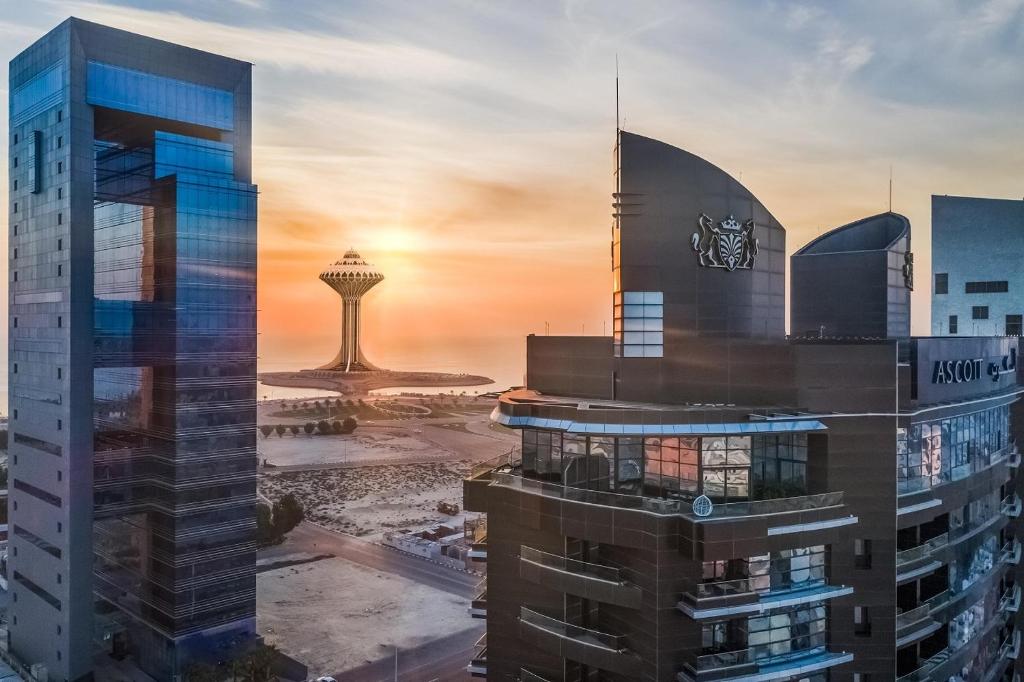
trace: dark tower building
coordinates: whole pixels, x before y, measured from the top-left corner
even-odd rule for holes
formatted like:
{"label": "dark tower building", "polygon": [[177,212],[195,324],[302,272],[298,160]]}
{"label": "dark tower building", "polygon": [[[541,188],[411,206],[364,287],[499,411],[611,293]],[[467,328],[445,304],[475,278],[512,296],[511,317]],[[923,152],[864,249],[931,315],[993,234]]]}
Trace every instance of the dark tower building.
{"label": "dark tower building", "polygon": [[255,347],[256,188],[251,182],[251,64],[70,18],[18,55],[10,64],[11,251],[10,323],[11,483],[9,651],[27,664],[42,664],[50,681],[89,680],[97,642],[114,654],[131,654],[157,680],[176,680],[195,658],[219,657],[255,634]]}
{"label": "dark tower building", "polygon": [[[1017,400],[1016,338],[907,339],[893,310],[882,315],[880,328],[850,330],[848,339],[783,337],[784,230],[746,189],[706,161],[659,142],[622,132],[618,137],[613,260],[614,337],[527,337],[527,387],[502,394],[493,419],[522,433],[522,445],[502,458],[476,466],[464,484],[465,508],[487,514],[472,555],[487,564],[487,583],[472,608],[488,625],[468,670],[489,680],[701,682],[763,682],[1011,680],[1019,645],[1019,452],[1015,444],[1024,422]],[[827,254],[865,243],[882,255],[865,261],[859,292],[889,291],[898,304],[910,281],[890,278],[889,251],[901,266],[909,243],[909,224],[888,214],[845,227]]]}
{"label": "dark tower building", "polygon": [[910,295],[913,285],[913,256],[911,250],[910,223],[904,216],[889,212],[863,219],[835,229],[805,245],[791,257],[791,333],[795,336],[905,338],[910,335]]}

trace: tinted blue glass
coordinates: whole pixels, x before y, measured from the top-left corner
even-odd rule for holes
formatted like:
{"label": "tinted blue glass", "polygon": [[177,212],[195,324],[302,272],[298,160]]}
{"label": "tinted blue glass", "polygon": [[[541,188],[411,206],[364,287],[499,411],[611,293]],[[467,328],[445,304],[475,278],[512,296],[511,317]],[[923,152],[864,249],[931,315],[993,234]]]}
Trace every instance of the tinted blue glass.
{"label": "tinted blue glass", "polygon": [[223,130],[233,130],[234,97],[231,92],[175,79],[96,62],[88,62],[87,100],[89,104],[216,128]]}
{"label": "tinted blue glass", "polygon": [[228,179],[233,179],[233,149],[230,144],[163,132],[155,134],[155,179],[178,173],[186,170],[196,174],[209,174],[222,176]]}
{"label": "tinted blue glass", "polygon": [[56,104],[61,100],[63,80],[63,62],[58,62],[31,79],[23,85],[14,90],[11,96],[10,125],[17,125],[40,112]]}
{"label": "tinted blue glass", "polygon": [[[95,142],[94,265],[95,276],[94,475],[98,481],[93,540],[97,549],[96,590],[176,636],[255,617],[255,550],[251,522],[255,514],[255,335],[256,187],[233,180],[231,145],[154,130],[152,147],[136,147],[137,140]],[[149,572],[140,580],[140,564]]]}

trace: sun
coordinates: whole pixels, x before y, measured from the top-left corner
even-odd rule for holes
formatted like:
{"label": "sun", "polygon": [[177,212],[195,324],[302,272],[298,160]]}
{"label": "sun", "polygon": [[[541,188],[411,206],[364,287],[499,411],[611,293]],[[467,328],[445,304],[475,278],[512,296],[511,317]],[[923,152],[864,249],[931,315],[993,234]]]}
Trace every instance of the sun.
{"label": "sun", "polygon": [[420,233],[415,229],[405,226],[395,226],[385,226],[368,233],[366,243],[366,250],[380,255],[384,254],[401,255],[411,252],[420,252],[425,245],[425,241]]}

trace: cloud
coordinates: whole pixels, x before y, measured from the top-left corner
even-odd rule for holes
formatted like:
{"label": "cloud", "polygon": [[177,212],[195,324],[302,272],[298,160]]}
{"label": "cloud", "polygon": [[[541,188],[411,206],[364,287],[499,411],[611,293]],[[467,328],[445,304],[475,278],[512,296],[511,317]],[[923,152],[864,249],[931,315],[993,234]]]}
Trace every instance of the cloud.
{"label": "cloud", "polygon": [[[72,1],[60,2],[61,11],[97,22],[253,62],[288,70],[299,70],[314,73],[333,73],[367,80],[396,80],[433,83],[460,81],[479,76],[479,66],[436,50],[415,45],[349,38],[342,35],[322,32],[311,26],[303,30],[284,28],[242,26],[196,19],[176,12],[143,10],[94,2]],[[249,0],[234,0],[250,5]]]}

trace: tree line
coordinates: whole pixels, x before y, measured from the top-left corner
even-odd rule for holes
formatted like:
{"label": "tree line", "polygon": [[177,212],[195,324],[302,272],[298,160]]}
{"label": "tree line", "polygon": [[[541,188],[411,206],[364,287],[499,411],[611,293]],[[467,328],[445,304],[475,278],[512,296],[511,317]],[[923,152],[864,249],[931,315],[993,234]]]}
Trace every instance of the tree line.
{"label": "tree line", "polygon": [[358,422],[350,417],[341,421],[335,420],[331,422],[324,420],[317,422],[308,422],[301,426],[296,424],[288,425],[261,425],[259,429],[265,439],[275,432],[281,438],[288,432],[295,436],[299,435],[300,431],[304,432],[307,436],[315,433],[319,435],[343,435],[353,433],[358,426]]}

